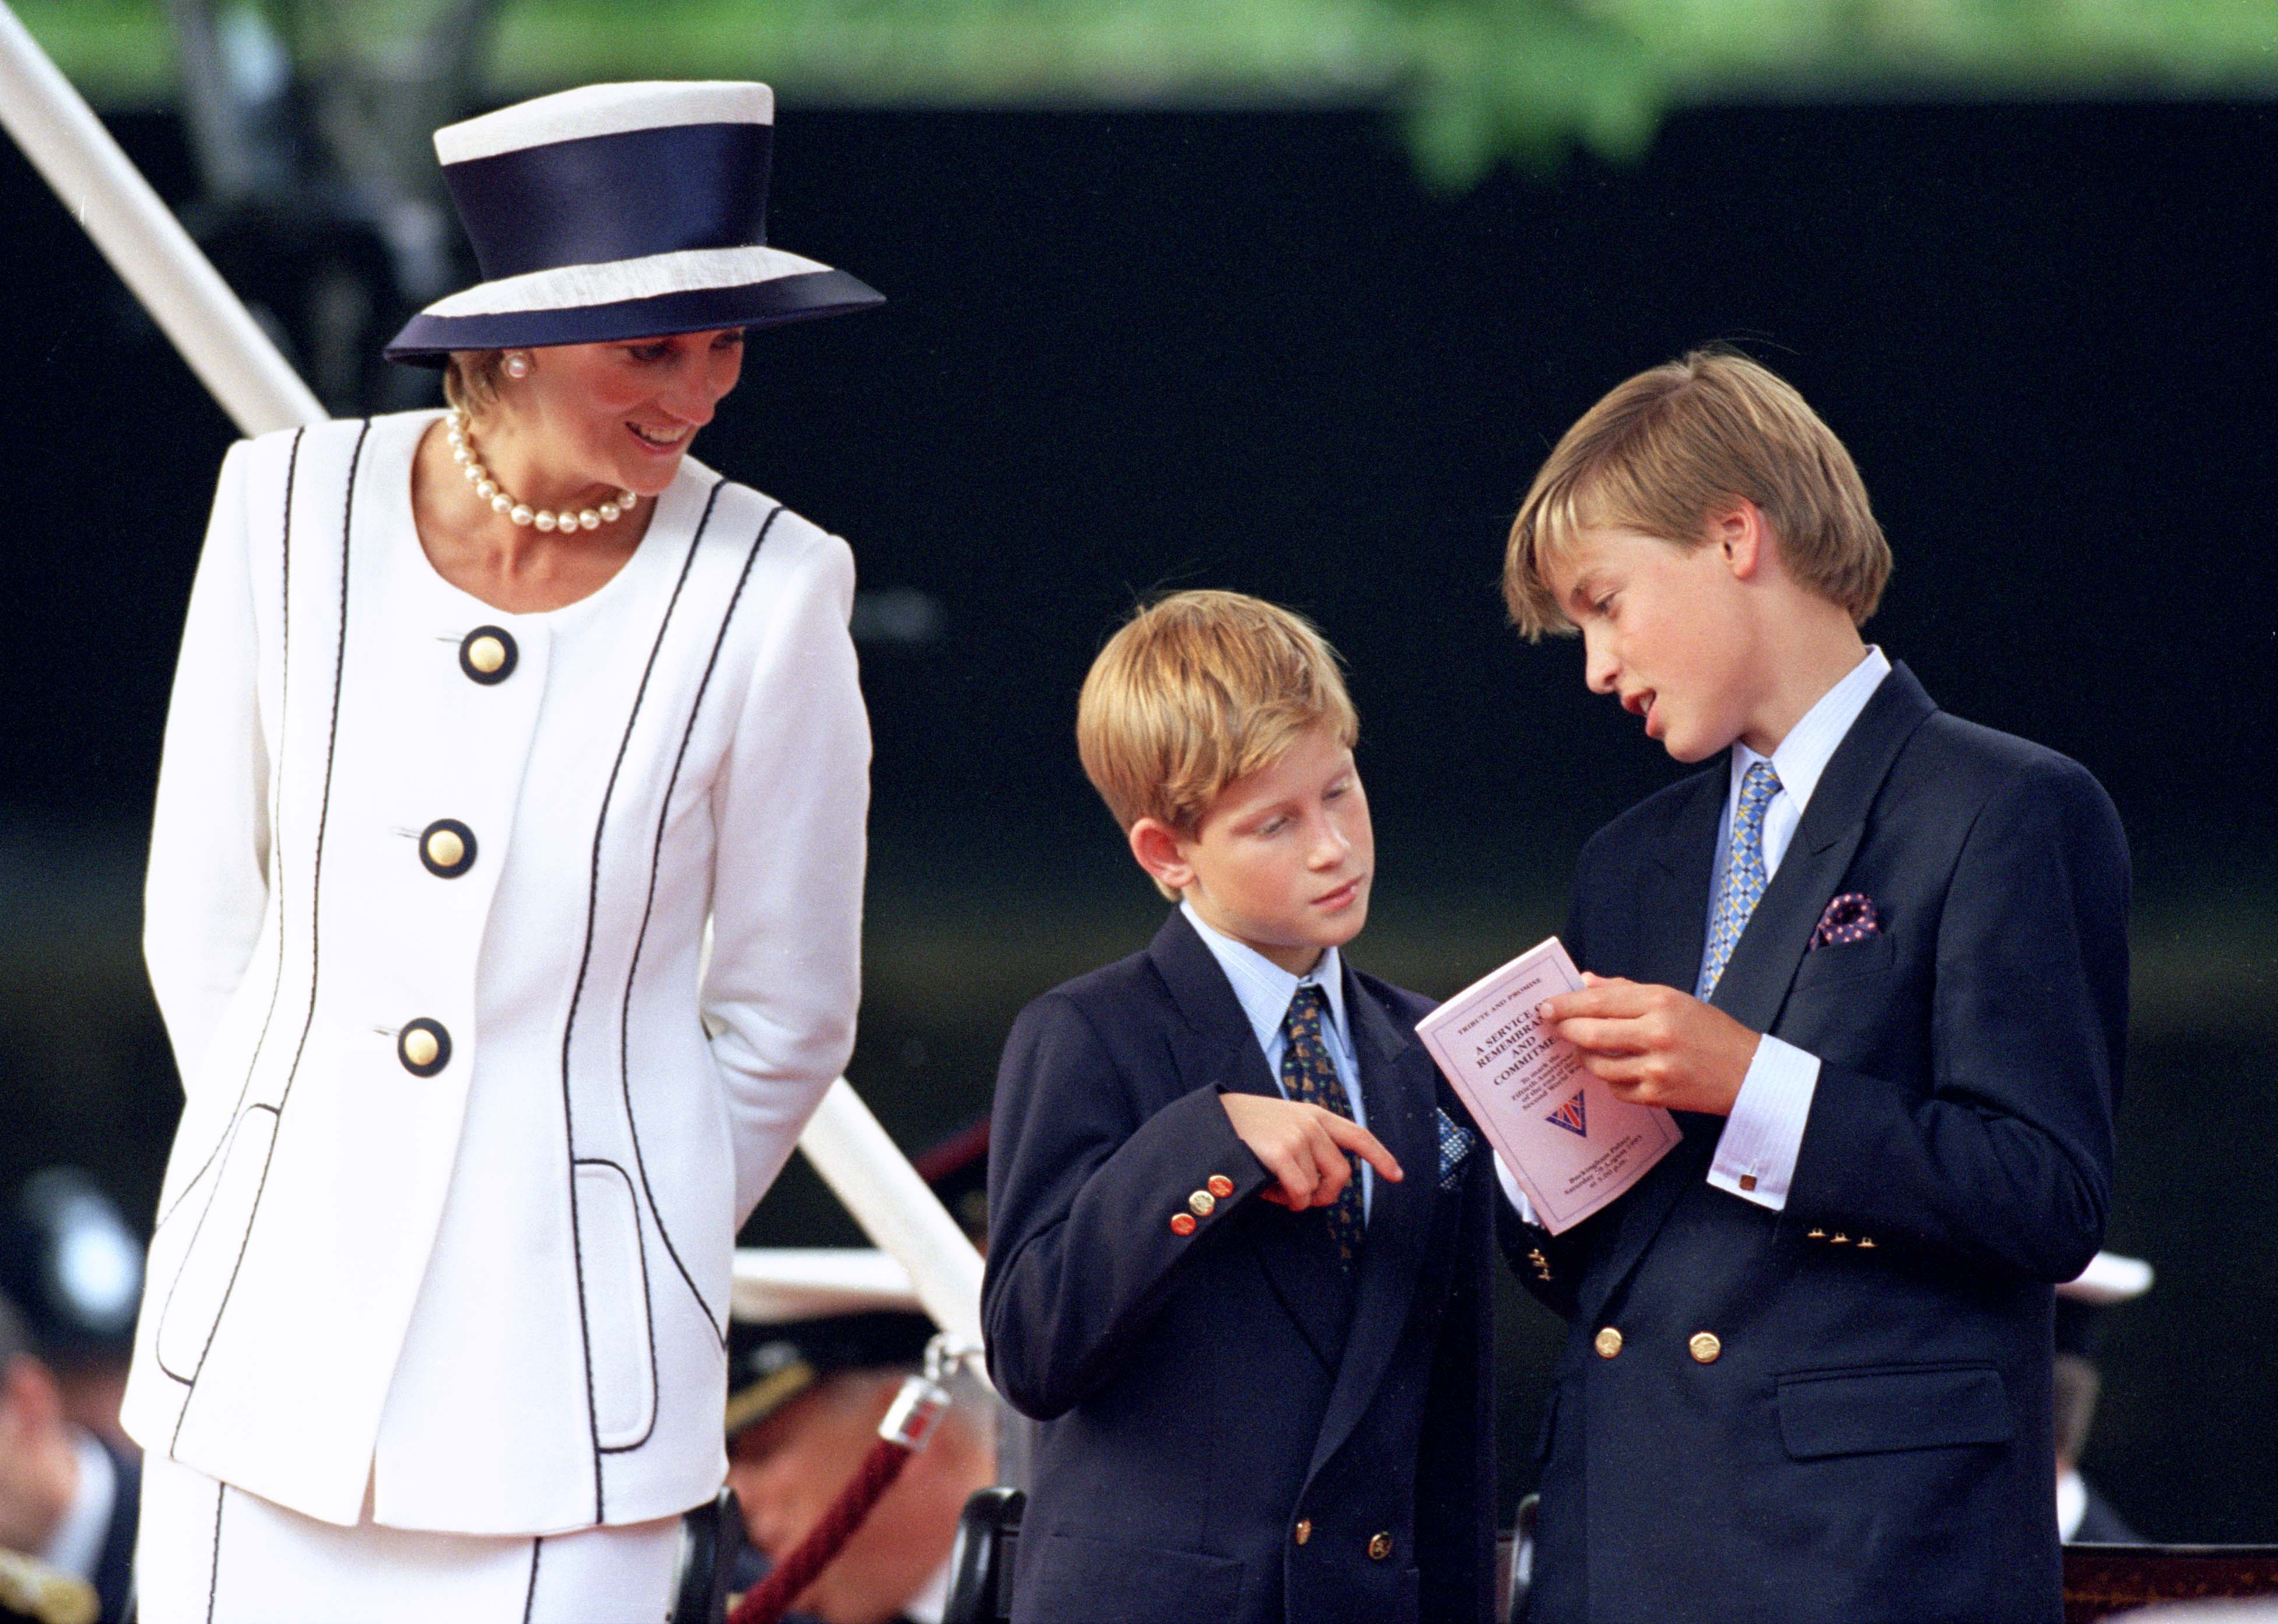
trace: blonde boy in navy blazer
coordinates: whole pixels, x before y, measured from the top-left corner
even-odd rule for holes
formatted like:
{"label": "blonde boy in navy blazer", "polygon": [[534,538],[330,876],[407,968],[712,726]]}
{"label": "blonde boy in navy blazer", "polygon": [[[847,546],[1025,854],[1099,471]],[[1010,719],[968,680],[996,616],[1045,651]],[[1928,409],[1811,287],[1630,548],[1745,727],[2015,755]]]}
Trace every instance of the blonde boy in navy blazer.
{"label": "blonde boy in navy blazer", "polygon": [[1494,1184],[1411,1029],[1429,1003],[1350,969],[1340,954],[1364,923],[1374,859],[1367,803],[1350,754],[1357,726],[1331,651],[1297,617],[1236,594],[1187,593],[1148,609],[1110,640],[1085,684],[1078,717],[1082,761],[1145,870],[1179,903],[1148,950],[1048,992],[1021,1014],[1006,1046],[994,1113],[984,1313],[990,1373],[1006,1399],[1043,1422],[1016,1564],[1015,1624],[1485,1623],[1491,1612],[1492,1377],[1488,1275]]}
{"label": "blonde boy in navy blazer", "polygon": [[2084,769],[2044,748],[1938,712],[1911,674],[1860,640],[1891,558],[1850,456],[1791,387],[1742,356],[1706,351],[1620,385],[1566,433],[1537,478],[1511,532],[1504,588],[1523,632],[1579,628],[1592,690],[1614,695],[1678,761],[1711,763],[1609,824],[1581,855],[1566,943],[1595,984],[1547,1002],[1543,1013],[1622,1096],[1676,1109],[1686,1140],[1618,1202],[1560,1237],[1525,1229],[1510,1238],[1521,1278],[1573,1320],[1543,1427],[1542,1496],[1531,1617],[1538,1624],[2055,1624],[2061,1615],[2051,1450],[2052,1286],[2080,1273],[2099,1245],[2108,1209],[2127,993],[2128,851],[2112,805]]}

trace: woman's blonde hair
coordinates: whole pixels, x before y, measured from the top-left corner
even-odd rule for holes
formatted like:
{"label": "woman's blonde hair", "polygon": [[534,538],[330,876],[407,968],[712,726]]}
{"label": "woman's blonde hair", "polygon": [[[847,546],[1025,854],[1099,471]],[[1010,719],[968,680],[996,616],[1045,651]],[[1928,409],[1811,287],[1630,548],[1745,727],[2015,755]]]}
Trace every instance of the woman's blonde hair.
{"label": "woman's blonde hair", "polygon": [[1091,666],[1080,694],[1076,731],[1083,770],[1125,831],[1145,816],[1191,833],[1227,785],[1277,761],[1311,727],[1327,721],[1348,747],[1357,739],[1357,720],[1332,648],[1303,617],[1254,597],[1219,590],[1174,594],[1141,609],[1111,638]]}
{"label": "woman's blonde hair", "polygon": [[1623,528],[1690,548],[1703,544],[1718,508],[1741,497],[1756,505],[1770,525],[1788,574],[1863,623],[1876,609],[1892,569],[1890,550],[1853,458],[1791,384],[1745,355],[1708,347],[1632,378],[1610,391],[1565,433],[1537,474],[1510,532],[1502,586],[1512,620],[1529,640],[1575,629],[1547,578],[1585,528]]}
{"label": "woman's blonde hair", "polygon": [[480,419],[497,403],[504,353],[503,349],[449,352],[443,373],[443,389],[447,402],[470,418]]}

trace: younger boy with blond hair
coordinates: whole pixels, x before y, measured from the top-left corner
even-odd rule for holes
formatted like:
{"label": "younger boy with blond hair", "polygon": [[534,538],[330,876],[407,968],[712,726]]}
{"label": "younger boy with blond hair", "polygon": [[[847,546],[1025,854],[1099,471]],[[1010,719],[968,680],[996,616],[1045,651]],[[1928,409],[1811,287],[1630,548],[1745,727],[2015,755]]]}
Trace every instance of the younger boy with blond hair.
{"label": "younger boy with blond hair", "polygon": [[1013,1579],[1015,1624],[1484,1624],[1492,1613],[1491,1175],[1412,1030],[1428,1002],[1352,969],[1341,954],[1365,923],[1375,860],[1366,800],[1351,755],[1357,724],[1332,652],[1311,625],[1285,609],[1235,594],[1190,591],[1143,609],[1105,646],[1082,688],[1077,724],[1081,757],[1140,865],[1178,905],[1147,950],[1055,989],[1021,1013],[1004,1053],[993,1120],[984,1315],[990,1372],[1001,1394],[1041,1424]]}
{"label": "younger boy with blond hair", "polygon": [[1851,456],[1793,387],[1743,356],[1705,350],[1624,382],[1566,433],[1537,477],[1510,534],[1504,591],[1523,632],[1579,630],[1590,689],[1615,696],[1678,761],[1712,763],[1609,823],[1582,853],[1564,941],[1592,984],[1547,1002],[1541,1014],[1622,1096],[1677,1111],[1686,1139],[1618,1201],[1565,1236],[1523,1231],[1521,1278],[1572,1320],[1544,1422],[1533,1624],[2054,1624],[2062,1616],[2051,1456],[2052,1285],[2077,1275],[2098,1248],[2108,1209],[2127,996],[2128,850],[2112,805],[2085,770],[2049,750],[1940,713],[1909,672],[1861,640],[1891,558]]}

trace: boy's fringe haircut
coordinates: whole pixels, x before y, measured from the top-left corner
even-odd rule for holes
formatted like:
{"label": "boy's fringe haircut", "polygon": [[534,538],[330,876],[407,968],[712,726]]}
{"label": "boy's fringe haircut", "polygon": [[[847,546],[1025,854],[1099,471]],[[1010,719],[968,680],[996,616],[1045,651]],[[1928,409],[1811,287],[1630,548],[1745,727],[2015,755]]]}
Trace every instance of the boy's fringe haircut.
{"label": "boy's fringe haircut", "polygon": [[1609,392],[1566,432],[1536,476],[1510,532],[1502,586],[1512,621],[1530,640],[1575,629],[1546,579],[1585,528],[1619,528],[1689,548],[1701,546],[1717,509],[1739,496],[1754,502],[1769,522],[1788,573],[1864,624],[1878,604],[1892,568],[1891,552],[1849,452],[1790,384],[1747,356],[1713,346],[1633,377]]}
{"label": "boy's fringe haircut", "polygon": [[1166,597],[1141,609],[1111,638],[1091,666],[1078,701],[1077,743],[1085,773],[1124,831],[1146,816],[1190,834],[1227,785],[1277,761],[1306,729],[1327,720],[1348,747],[1357,739],[1357,720],[1333,650],[1309,621],[1288,610],[1242,594],[1191,590]]}

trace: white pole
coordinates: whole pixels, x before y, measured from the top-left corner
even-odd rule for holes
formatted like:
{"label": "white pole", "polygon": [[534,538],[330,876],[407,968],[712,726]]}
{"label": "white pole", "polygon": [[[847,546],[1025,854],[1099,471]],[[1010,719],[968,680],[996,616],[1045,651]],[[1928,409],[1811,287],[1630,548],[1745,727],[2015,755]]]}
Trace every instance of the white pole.
{"label": "white pole", "polygon": [[982,1345],[979,1301],[982,1261],[981,1255],[844,1077],[833,1083],[799,1141],[803,1152],[870,1237],[906,1268],[923,1309],[942,1329],[977,1351]]}
{"label": "white pole", "polygon": [[323,419],[326,412],[10,7],[0,0],[0,120],[241,430],[248,435]]}

